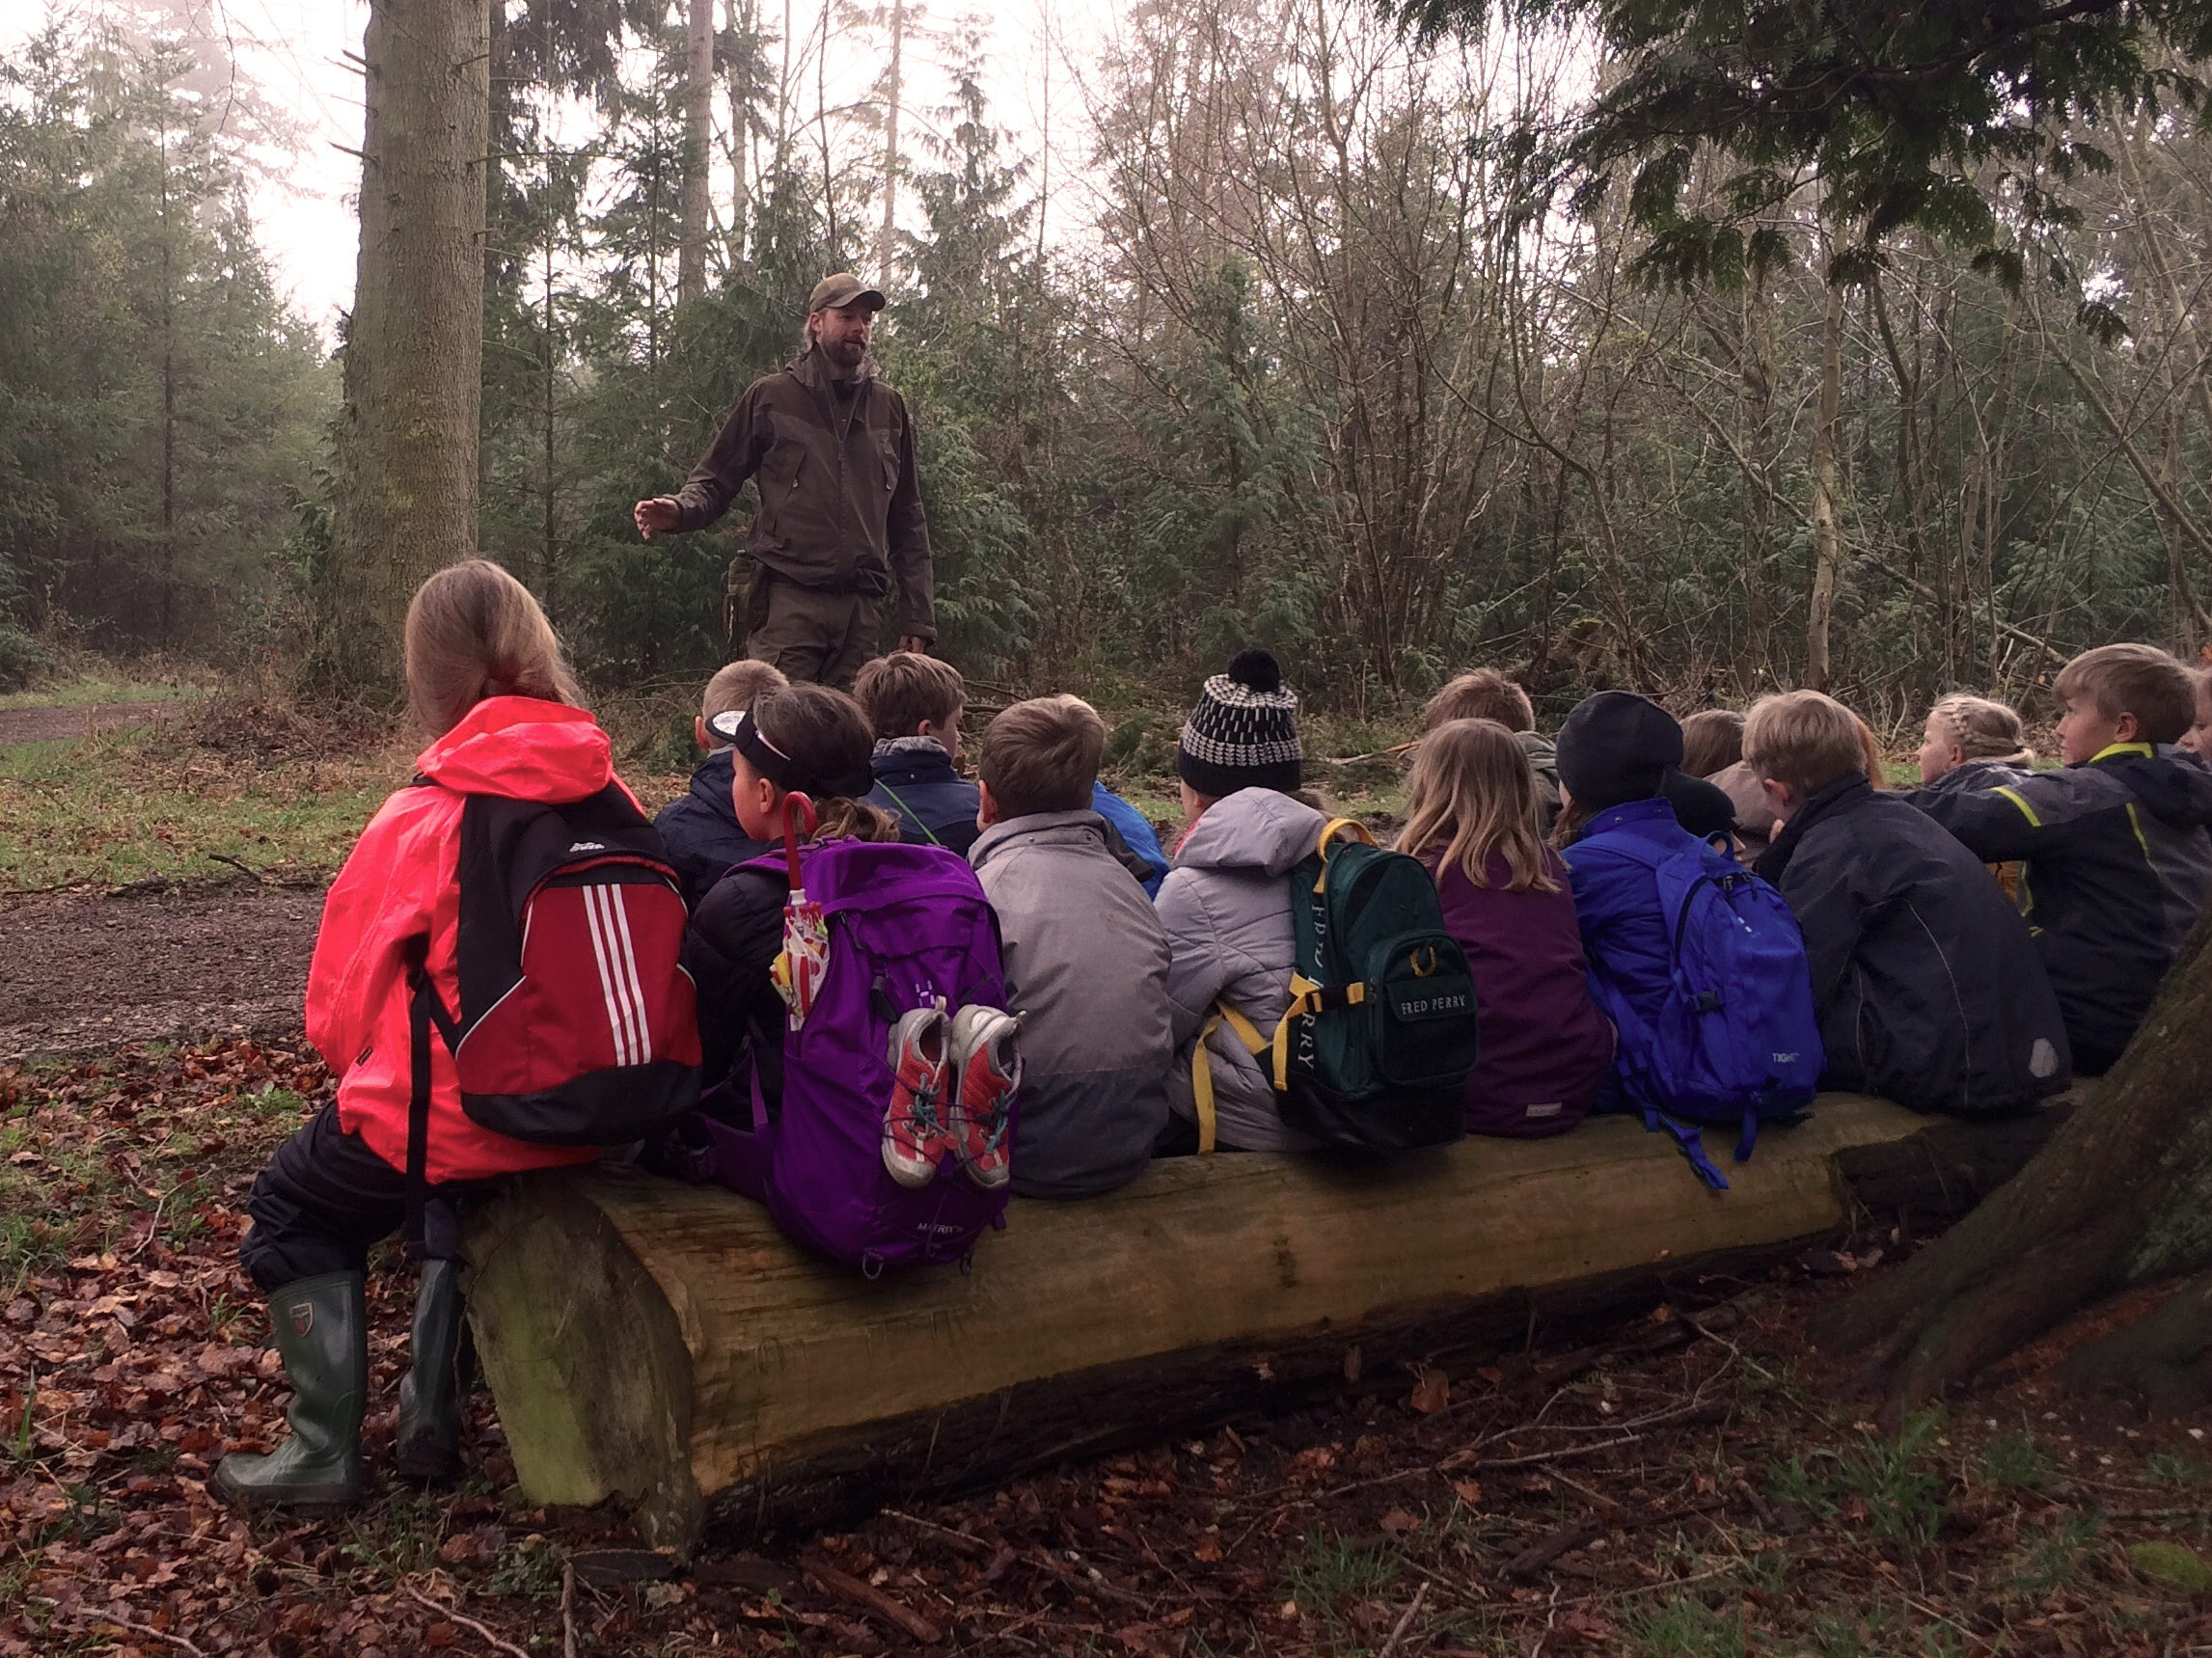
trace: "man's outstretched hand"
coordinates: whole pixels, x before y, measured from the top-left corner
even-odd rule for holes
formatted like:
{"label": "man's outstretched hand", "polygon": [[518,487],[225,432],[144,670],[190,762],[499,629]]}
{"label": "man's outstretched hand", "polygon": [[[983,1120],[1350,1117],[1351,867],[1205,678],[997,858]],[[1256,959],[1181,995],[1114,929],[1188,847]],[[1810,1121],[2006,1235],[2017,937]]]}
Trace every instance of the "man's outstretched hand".
{"label": "man's outstretched hand", "polygon": [[901,635],[898,640],[898,649],[905,652],[927,655],[929,651],[930,641],[918,636]]}
{"label": "man's outstretched hand", "polygon": [[633,519],[642,538],[650,539],[655,533],[674,531],[679,522],[681,509],[678,502],[672,498],[664,497],[639,501],[634,506]]}

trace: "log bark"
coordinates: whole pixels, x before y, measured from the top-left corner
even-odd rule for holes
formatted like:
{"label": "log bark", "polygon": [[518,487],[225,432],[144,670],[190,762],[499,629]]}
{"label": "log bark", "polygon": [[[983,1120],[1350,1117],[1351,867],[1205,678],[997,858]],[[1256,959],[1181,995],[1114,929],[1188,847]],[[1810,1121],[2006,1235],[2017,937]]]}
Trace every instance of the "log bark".
{"label": "log bark", "polygon": [[343,689],[390,693],[397,687],[402,623],[407,603],[423,577],[477,551],[482,299],[489,112],[489,0],[372,0],[364,41],[366,107],[356,298],[346,330],[334,540],[320,591],[317,665],[322,677]]}
{"label": "log bark", "polygon": [[1360,1167],[1263,1155],[1161,1162],[1121,1192],[1081,1204],[1015,1203],[1008,1229],[982,1241],[971,1267],[871,1281],[798,1251],[750,1200],[614,1167],[513,1182],[470,1223],[471,1318],[523,1488],[533,1503],[628,1505],[649,1544],[685,1550],[713,1512],[753,1528],[820,1522],[882,1503],[963,1488],[1346,1389],[1409,1387],[1418,1369],[1465,1370],[1559,1327],[1642,1305],[1674,1276],[1761,1264],[1839,1231],[1860,1207],[1844,1155],[1936,1135],[1933,1151],[1873,1158],[1875,1196],[1931,1221],[1971,1199],[1995,1161],[2032,1155],[2034,1127],[2003,1126],[2004,1152],[1962,1154],[1960,1130],[1876,1101],[1835,1096],[1803,1126],[1767,1134],[1726,1194],[1707,1191],[1666,1139],[1617,1118],[1543,1142],[1470,1141],[1438,1153]]}
{"label": "log bark", "polygon": [[1858,1358],[1857,1381],[1884,1392],[1884,1419],[1894,1424],[1917,1404],[1960,1385],[2107,1294],[2212,1267],[2212,1046],[2204,1038],[2212,1022],[2212,932],[2202,920],[2121,1061],[2023,1170],[1941,1241],[1816,1319],[1812,1333],[1818,1345]]}

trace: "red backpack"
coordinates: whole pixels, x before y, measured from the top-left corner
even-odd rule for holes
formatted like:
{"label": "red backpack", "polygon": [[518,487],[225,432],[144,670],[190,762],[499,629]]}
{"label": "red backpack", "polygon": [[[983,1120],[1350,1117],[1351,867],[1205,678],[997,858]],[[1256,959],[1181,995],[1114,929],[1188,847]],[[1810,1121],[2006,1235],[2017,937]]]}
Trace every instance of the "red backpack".
{"label": "red backpack", "polygon": [[456,1060],[462,1109],[478,1125],[518,1140],[567,1146],[620,1146],[656,1132],[696,1102],[701,1057],[694,985],[679,962],[687,916],[679,881],[657,832],[618,785],[611,784],[590,798],[556,805],[489,795],[467,796],[460,825],[457,964],[461,1007],[455,1018],[422,965],[428,940],[417,939],[413,965],[413,1072],[407,1173],[412,1193],[425,1190],[432,1027]]}

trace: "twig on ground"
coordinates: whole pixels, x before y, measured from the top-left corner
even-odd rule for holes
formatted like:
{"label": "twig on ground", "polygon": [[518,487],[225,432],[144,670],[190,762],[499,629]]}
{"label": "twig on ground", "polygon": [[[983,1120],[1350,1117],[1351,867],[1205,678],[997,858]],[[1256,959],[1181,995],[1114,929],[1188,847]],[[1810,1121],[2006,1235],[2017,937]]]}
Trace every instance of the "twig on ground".
{"label": "twig on ground", "polygon": [[831,1592],[870,1610],[897,1626],[922,1644],[937,1644],[943,1639],[937,1627],[908,1607],[872,1586],[819,1560],[810,1558],[802,1563],[802,1571]]}
{"label": "twig on ground", "polygon": [[962,1552],[986,1558],[994,1552],[992,1545],[968,1534],[894,1509],[886,1508],[879,1511],[885,1516],[940,1538]]}
{"label": "twig on ground", "polygon": [[1073,1590],[1117,1600],[1144,1611],[1149,1615],[1155,1610],[1153,1602],[1144,1597],[1107,1583],[1101,1575],[1079,1572],[1074,1565],[1056,1559],[1046,1549],[1040,1547],[1031,1550],[1025,1558],[1039,1564]]}
{"label": "twig on ground", "polygon": [[90,1615],[94,1623],[113,1626],[131,1633],[166,1643],[197,1658],[207,1658],[203,1648],[183,1637],[126,1619],[112,1614],[95,1613]]}
{"label": "twig on ground", "polygon": [[398,1586],[403,1592],[423,1606],[454,1623],[468,1629],[498,1650],[514,1658],[531,1658],[524,1649],[503,1639],[485,1625],[424,1594],[403,1581]]}
{"label": "twig on ground", "polygon": [[573,1614],[573,1606],[576,1578],[573,1563],[564,1561],[562,1570],[561,1615],[563,1658],[575,1658],[575,1631]]}
{"label": "twig on ground", "polygon": [[1417,1586],[1413,1598],[1400,1617],[1378,1654],[1378,1658],[1391,1658],[1425,1601],[1429,1586],[1425,1577]]}
{"label": "twig on ground", "polygon": [[218,853],[209,853],[205,855],[210,860],[228,865],[244,873],[258,883],[265,883],[263,872],[258,870],[236,857]]}
{"label": "twig on ground", "polygon": [[1371,752],[1342,757],[1317,756],[1321,763],[1341,766],[1393,757],[1404,753],[1418,746],[1416,740]]}

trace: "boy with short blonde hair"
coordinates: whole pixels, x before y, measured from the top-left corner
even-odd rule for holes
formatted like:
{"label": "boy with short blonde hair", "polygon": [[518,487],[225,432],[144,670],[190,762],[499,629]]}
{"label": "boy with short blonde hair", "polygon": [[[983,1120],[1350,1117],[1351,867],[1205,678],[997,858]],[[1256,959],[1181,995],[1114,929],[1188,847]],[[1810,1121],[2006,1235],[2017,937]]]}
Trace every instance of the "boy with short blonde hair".
{"label": "boy with short blonde hair", "polygon": [[1486,667],[1460,674],[1436,693],[1423,708],[1423,731],[1432,731],[1449,720],[1471,718],[1493,720],[1512,733],[1528,757],[1536,779],[1541,830],[1548,835],[1560,808],[1559,777],[1555,744],[1536,732],[1533,704],[1525,689],[1494,669]]}
{"label": "boy with short blonde hair", "polygon": [[955,766],[962,741],[961,720],[966,704],[965,683],[959,671],[942,659],[915,652],[897,651],[866,663],[858,673],[853,693],[868,717],[877,741],[871,764],[877,783],[869,801],[898,817],[903,838],[912,843],[933,843],[966,856],[977,837],[977,788],[960,776]]}
{"label": "boy with short blonde hair", "polygon": [[2021,903],[2066,1022],[2077,1074],[2102,1075],[2125,1049],[2212,886],[2212,772],[2174,747],[2195,719],[2195,686],[2185,666],[2152,646],[2125,642],[2086,651],[2065,665],[2053,687],[2062,709],[2058,727],[2064,767],[1984,792],[1951,794],[1925,788],[1907,797],[1988,863],[2022,859]]}
{"label": "boy with short blonde hair", "polygon": [[2065,1024],[2025,924],[1977,857],[1901,798],[1873,789],[1859,720],[1848,708],[1818,692],[1798,691],[1765,697],[1752,709],[1744,730],[1745,761],[1760,777],[1779,827],[1756,872],[1782,891],[1802,927],[1826,1057],[1822,1086],[1886,1096],[1917,1109],[1980,1116],[2019,1110],[2068,1084]]}
{"label": "boy with short blonde hair", "polygon": [[1107,728],[1091,705],[1070,694],[1021,701],[996,717],[983,736],[979,765],[981,832],[969,856],[1000,922],[1008,1006],[1021,1016],[1024,1077],[1012,1187],[1019,1196],[1071,1198],[1110,1190],[1141,1172],[1166,1121],[1165,1074],[1176,1053],[1167,992],[1169,943],[1153,905],[1109,846],[1108,824],[1089,805]]}
{"label": "boy with short blonde hair", "polygon": [[683,883],[687,902],[695,911],[714,884],[731,868],[771,849],[746,835],[736,818],[732,793],[732,752],[727,740],[711,729],[717,716],[750,707],[765,692],[785,687],[787,677],[771,664],[742,659],[719,669],[707,682],[694,725],[695,740],[705,757],[695,771],[686,793],[661,810],[654,823]]}

